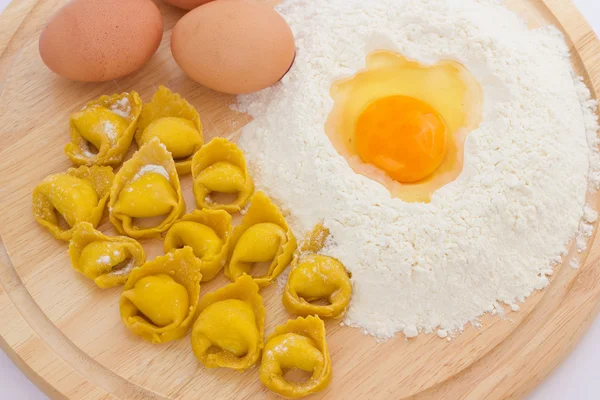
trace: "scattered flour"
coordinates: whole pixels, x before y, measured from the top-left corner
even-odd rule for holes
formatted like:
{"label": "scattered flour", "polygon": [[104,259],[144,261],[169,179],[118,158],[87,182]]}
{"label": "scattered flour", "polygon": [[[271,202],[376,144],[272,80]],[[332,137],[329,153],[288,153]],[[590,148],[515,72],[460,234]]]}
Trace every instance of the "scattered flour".
{"label": "scattered flour", "polygon": [[113,113],[127,119],[128,118],[130,117],[131,111],[131,106],[128,97],[124,97],[110,105],[110,109]]}
{"label": "scattered flour", "polygon": [[132,180],[136,180],[138,179],[143,175],[147,173],[156,173],[161,175],[170,181],[170,177],[168,172],[163,166],[159,165],[149,164],[151,165],[145,165],[141,168],[138,171],[135,175]]}
{"label": "scattered flour", "polygon": [[[255,117],[243,130],[241,143],[258,188],[265,191],[287,212],[294,231],[300,238],[321,220],[332,233],[326,253],[341,260],[352,274],[354,293],[344,324],[385,339],[401,331],[409,338],[420,332],[434,333],[449,340],[468,323],[479,325],[478,317],[487,312],[503,315],[503,304],[512,306],[548,285],[553,265],[562,259],[567,242],[577,235],[584,209],[588,180],[592,189],[600,184],[600,156],[596,153],[598,125],[589,91],[571,69],[567,47],[559,31],[552,27],[529,31],[518,17],[492,0],[287,0],[277,9],[289,23],[296,37],[297,54],[293,69],[276,85],[255,94],[240,96],[236,108]],[[337,154],[324,132],[324,124],[333,104],[328,92],[333,81],[363,69],[367,53],[376,49],[390,49],[427,64],[442,59],[454,59],[464,64],[480,82],[484,93],[483,122],[469,135],[465,147],[465,167],[457,180],[435,192],[430,204],[406,203],[391,197],[384,187],[352,171],[345,160]],[[586,221],[597,219],[596,212],[585,211]]]}
{"label": "scattered flour", "polygon": [[117,275],[117,276],[129,274],[134,267],[134,261],[132,260],[128,260],[130,261],[121,268],[113,269],[111,272],[112,275]]}
{"label": "scattered flour", "polygon": [[106,134],[106,135],[111,142],[114,142],[117,136],[117,131],[114,125],[109,121],[104,121],[103,124],[103,130]]}
{"label": "scattered flour", "polygon": [[580,265],[579,259],[573,258],[569,261],[569,266],[573,268],[574,269],[578,269]]}
{"label": "scattered flour", "polygon": [[89,148],[88,142],[84,140],[83,139],[80,143],[80,148],[81,148],[83,153],[86,157],[93,158],[97,156],[97,154],[92,153]]}
{"label": "scattered flour", "polygon": [[278,295],[281,295],[283,292],[287,283],[290,271],[290,268],[286,268],[277,278],[277,286],[276,290]]}
{"label": "scattered flour", "polygon": [[596,211],[588,205],[584,207],[584,213],[583,217],[584,221],[590,224],[592,224],[597,221],[598,217],[598,212]]}
{"label": "scattered flour", "polygon": [[95,261],[99,264],[108,264],[112,261],[111,260],[110,256],[106,255],[102,256],[101,256]]}

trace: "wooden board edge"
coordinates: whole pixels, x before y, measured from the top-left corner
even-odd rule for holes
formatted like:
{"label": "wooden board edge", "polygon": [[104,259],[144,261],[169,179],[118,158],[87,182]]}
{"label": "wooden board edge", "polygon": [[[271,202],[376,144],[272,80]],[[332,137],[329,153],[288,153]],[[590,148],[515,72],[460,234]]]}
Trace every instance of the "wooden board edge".
{"label": "wooden board edge", "polygon": [[[560,0],[541,0],[546,4],[564,30],[572,39],[574,45],[581,57],[586,70],[590,72],[600,67],[600,63],[591,61],[600,57],[600,42],[593,34],[589,35],[590,28],[587,35],[579,35],[583,27],[589,27],[584,18],[570,1]],[[577,331],[561,344],[560,354],[554,356],[543,372],[536,375],[535,379],[525,380],[522,384],[514,386],[512,390],[506,393],[507,398],[523,396],[532,390],[558,365],[560,361],[566,357],[586,331],[599,309],[600,303],[600,281],[596,288],[596,301],[577,309],[577,315],[587,315],[587,318],[582,318],[583,322]],[[52,382],[47,382],[37,373],[23,363],[19,355],[7,346],[5,341],[0,338],[0,345],[35,384],[44,389],[43,385]],[[40,0],[21,0],[28,6],[13,7],[12,14],[18,18],[11,22],[14,34],[26,20],[28,15]],[[3,76],[2,62],[6,61],[4,53],[11,40],[4,43],[4,30],[0,30],[0,83]],[[600,93],[600,74],[589,73],[589,78],[595,93]],[[575,284],[571,287],[571,291],[577,291],[584,276],[584,267]],[[588,258],[586,264],[592,264],[587,271],[599,267],[600,260],[592,260]],[[4,13],[0,14],[0,27],[7,22],[6,9]],[[0,309],[7,298],[6,294],[0,290]],[[64,398],[52,391],[48,395],[53,398]],[[592,246],[600,246],[600,240],[597,236]],[[25,321],[20,322],[29,329]],[[19,2],[13,1],[9,7]],[[558,17],[557,13],[565,13]],[[20,17],[19,23],[14,22]],[[543,345],[542,341],[537,345]],[[72,374],[78,374],[74,370]],[[57,355],[57,360],[61,359]]]}
{"label": "wooden board edge", "polygon": [[[108,398],[108,393],[102,390],[79,374],[73,367],[67,363],[46,344],[45,340],[26,320],[9,295],[8,291],[11,286],[19,285],[8,272],[10,268],[10,259],[1,236],[0,238],[0,309],[2,313],[4,322],[0,327],[0,347],[4,352],[29,380],[49,398],[58,400],[69,399],[72,394],[72,387],[85,388],[89,394],[94,394],[95,398]],[[29,345],[43,346],[49,350],[45,352],[47,358],[38,365],[32,365],[23,360],[22,356]],[[10,332],[18,332],[18,337],[14,339],[7,339],[17,335]],[[50,375],[47,370],[53,371]]]}
{"label": "wooden board edge", "polygon": [[[45,314],[27,290],[14,266],[1,236],[0,237],[0,309],[7,309],[14,313],[11,320],[12,324],[5,323],[0,326],[1,346],[8,345],[12,350],[10,356],[17,359],[17,366],[21,367],[25,363],[23,355],[28,354],[32,360],[25,372],[35,384],[47,393],[55,397],[92,399],[168,400],[164,396],[137,385],[104,366],[75,345]],[[19,333],[26,332],[26,335],[14,334],[15,328]],[[38,350],[43,347],[50,351],[42,352]],[[31,358],[32,353],[40,356]],[[10,319],[5,315],[5,322]],[[55,390],[48,390],[49,386]],[[6,339],[10,336],[11,340]]]}
{"label": "wooden board edge", "polygon": [[[5,53],[13,41],[18,39],[17,33],[27,22],[28,17],[41,0],[13,0],[8,5],[4,11],[0,13],[0,61],[5,57]],[[19,46],[22,44],[20,43],[14,43],[14,45]]]}
{"label": "wooden board edge", "polygon": [[[571,0],[541,0],[556,20],[558,26],[565,34],[566,39],[571,41],[581,62],[588,76],[584,78],[594,98],[598,100],[600,92],[600,40],[579,10]],[[578,329],[567,340],[562,343],[558,353],[554,353],[551,361],[546,364],[544,369],[528,380],[522,380],[523,384],[513,386],[510,397],[524,397],[531,392],[552,373],[555,369],[574,349],[600,312],[600,271],[600,258],[593,258],[590,254],[587,258],[584,266],[575,283],[571,288],[570,294],[575,293],[582,289],[588,279],[595,281],[594,291],[590,302],[580,307],[576,304],[572,304],[573,309],[581,316],[581,322]],[[596,225],[593,241],[590,245],[592,250],[600,247],[600,237],[597,233],[598,225]],[[561,316],[558,309],[554,314],[552,319],[547,320],[545,326],[551,325],[554,320]],[[537,342],[540,347],[544,345],[545,340]],[[524,371],[533,371],[525,366]],[[600,115],[600,108],[596,111]],[[564,304],[570,304],[565,300]]]}
{"label": "wooden board edge", "polygon": [[23,44],[24,37],[18,34],[24,27],[27,23],[28,16],[32,13],[41,0],[12,0],[8,5],[4,11],[0,13],[0,91],[2,90],[4,79],[12,64],[12,60],[16,55],[16,49],[20,49]]}
{"label": "wooden board edge", "polygon": [[[415,396],[418,399],[436,399],[440,398],[473,399],[481,398],[492,399],[521,399],[531,392],[552,373],[557,366],[570,354],[600,312],[600,256],[592,257],[592,252],[600,253],[600,237],[597,233],[598,225],[594,229],[594,236],[590,243],[590,253],[574,280],[561,294],[560,303],[555,309],[548,307],[549,315],[536,327],[537,332],[525,344],[518,336],[523,328],[537,315],[544,313],[542,300],[527,319],[501,343],[469,367],[443,382]],[[567,41],[574,49],[573,55],[582,65],[587,75],[583,77],[594,98],[598,99],[600,92],[600,41],[576,6],[569,0],[541,0],[554,19],[553,24],[563,32]],[[566,320],[576,328],[559,335],[556,328],[563,326]],[[509,358],[510,362],[497,365],[497,359],[504,356]],[[585,302],[581,303],[581,297],[572,298],[585,292]],[[477,381],[476,377],[485,376],[483,380]],[[550,342],[553,346],[548,349]]]}
{"label": "wooden board edge", "polygon": [[571,0],[540,0],[546,7],[555,20],[554,25],[560,29],[565,35],[565,39],[572,45],[578,58],[588,75],[584,77],[589,88],[592,92],[592,96],[598,100],[600,93],[600,41],[585,18]]}
{"label": "wooden board edge", "polygon": [[3,54],[11,40],[15,37],[15,33],[18,31],[22,24],[26,22],[27,17],[40,0],[19,0],[17,1],[13,0],[8,5],[0,14],[0,55]]}

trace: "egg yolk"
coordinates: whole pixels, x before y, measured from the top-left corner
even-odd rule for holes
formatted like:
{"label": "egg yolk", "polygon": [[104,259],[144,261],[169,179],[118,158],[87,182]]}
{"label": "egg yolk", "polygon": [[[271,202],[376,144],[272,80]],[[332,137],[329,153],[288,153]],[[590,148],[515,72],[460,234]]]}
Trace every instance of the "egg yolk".
{"label": "egg yolk", "polygon": [[333,82],[330,93],[334,102],[323,129],[337,151],[354,171],[384,186],[392,196],[407,202],[429,202],[435,191],[455,180],[461,173],[464,162],[464,145],[469,133],[475,129],[481,120],[483,104],[483,93],[478,82],[465,66],[453,60],[441,60],[435,63],[426,65],[391,51],[379,50],[367,55],[365,69],[357,71],[354,75],[342,78]]}
{"label": "egg yolk", "polygon": [[355,131],[356,149],[363,161],[374,165],[386,172],[390,177],[400,182],[416,182],[426,177],[435,171],[441,163],[446,153],[447,128],[443,119],[439,113],[426,103],[411,97],[398,95],[381,98],[369,104],[360,115],[357,121]]}

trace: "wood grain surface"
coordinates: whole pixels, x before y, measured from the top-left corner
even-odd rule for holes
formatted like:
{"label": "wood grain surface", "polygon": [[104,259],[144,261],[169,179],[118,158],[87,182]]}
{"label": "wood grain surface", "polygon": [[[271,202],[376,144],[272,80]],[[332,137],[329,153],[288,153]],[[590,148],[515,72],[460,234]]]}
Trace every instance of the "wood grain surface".
{"label": "wood grain surface", "polygon": [[[196,106],[205,126],[207,140],[217,135],[234,138],[250,117],[229,110],[233,97],[208,90],[185,77],[171,57],[169,48],[170,30],[183,12],[156,1],[164,16],[165,34],[158,53],[141,71],[122,80],[100,84],[73,83],[57,77],[45,68],[38,54],[37,37],[48,19],[66,0],[21,0],[12,2],[0,17],[0,286],[0,345],[34,382],[52,398],[85,399],[237,399],[276,398],[261,386],[256,368],[240,373],[223,369],[206,371],[194,358],[188,338],[163,345],[151,345],[130,334],[119,321],[118,298],[121,289],[101,290],[70,268],[66,243],[57,241],[34,221],[31,211],[31,191],[42,178],[71,166],[62,149],[68,138],[68,116],[98,95],[136,89],[147,102],[159,84],[165,84]],[[334,377],[330,388],[312,398],[429,399],[493,399],[520,398],[534,387],[567,355],[596,314],[600,300],[600,244],[594,235],[589,252],[580,255],[585,262],[577,271],[567,266],[558,267],[548,288],[531,296],[517,313],[509,313],[507,318],[483,316],[481,328],[467,327],[464,333],[449,342],[434,335],[423,335],[408,341],[402,337],[382,343],[333,321],[327,321],[327,335],[332,357]],[[552,23],[564,31],[572,51],[574,68],[596,92],[600,89],[600,42],[569,0],[507,0],[506,5],[520,14],[532,28]],[[262,291],[267,309],[267,334],[291,316],[283,309],[276,284]],[[149,240],[143,243],[150,259],[161,253],[161,241]],[[194,206],[190,177],[183,177],[182,184],[189,210]],[[201,287],[206,294],[227,282],[222,276]],[[106,217],[100,227],[104,233],[115,234]]]}

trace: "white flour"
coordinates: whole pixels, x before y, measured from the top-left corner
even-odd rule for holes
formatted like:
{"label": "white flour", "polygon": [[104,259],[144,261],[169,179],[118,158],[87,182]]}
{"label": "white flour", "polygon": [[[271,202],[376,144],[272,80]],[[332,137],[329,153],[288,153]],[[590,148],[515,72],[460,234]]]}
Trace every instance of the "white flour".
{"label": "white flour", "polygon": [[109,120],[103,122],[103,130],[107,136],[110,141],[110,142],[114,142],[117,136],[117,131],[115,127]]}
{"label": "white flour", "polygon": [[163,177],[169,181],[170,181],[170,177],[168,172],[164,167],[160,165],[149,164],[141,167],[138,171],[134,176],[132,180],[133,181],[137,180],[138,179],[142,176],[147,173],[154,173],[162,175]]}
{"label": "white flour", "polygon": [[112,104],[111,103],[110,109],[113,113],[127,119],[130,117],[131,111],[131,106],[128,97],[124,97],[119,100]]}
{"label": "white flour", "polygon": [[[380,337],[389,337],[402,330],[408,338],[420,332],[434,333],[443,338],[456,333],[486,312],[503,315],[505,303],[513,312],[528,295],[547,286],[554,265],[561,259],[568,241],[577,235],[584,208],[588,178],[593,187],[600,182],[598,154],[589,150],[588,143],[595,148],[598,127],[588,89],[572,72],[567,48],[558,30],[550,28],[528,31],[523,22],[493,1],[441,0],[287,0],[278,9],[291,26],[296,38],[297,56],[293,68],[280,83],[259,93],[240,97],[237,108],[252,115],[255,119],[244,128],[240,144],[245,152],[258,188],[265,191],[289,214],[288,220],[300,238],[321,220],[332,234],[326,253],[341,260],[352,273],[354,292],[345,323]],[[392,198],[384,187],[354,172],[332,146],[324,132],[324,124],[333,104],[328,92],[333,81],[363,69],[366,54],[375,49],[389,49],[426,63],[449,58],[463,63],[479,81],[484,91],[483,121],[466,141],[464,170],[458,179],[435,193],[430,204],[408,203]],[[584,236],[598,214],[589,208],[580,236]]]}

